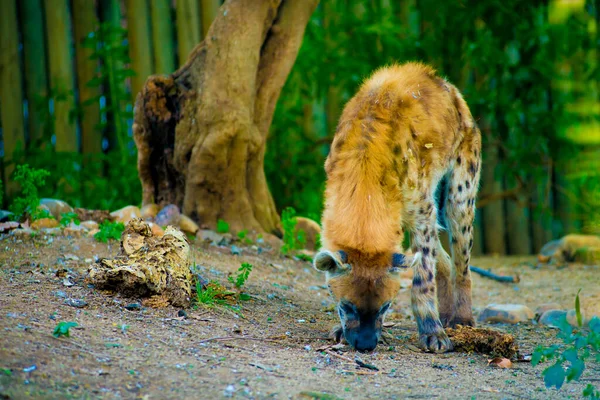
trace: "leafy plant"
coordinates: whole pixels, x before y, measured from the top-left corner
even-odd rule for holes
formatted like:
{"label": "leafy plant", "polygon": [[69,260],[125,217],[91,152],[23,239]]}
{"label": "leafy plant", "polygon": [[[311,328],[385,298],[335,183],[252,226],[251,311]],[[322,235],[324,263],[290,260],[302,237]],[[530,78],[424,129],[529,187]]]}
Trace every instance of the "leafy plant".
{"label": "leafy plant", "polygon": [[284,243],[281,249],[281,254],[287,255],[295,250],[302,249],[306,243],[305,236],[305,232],[302,230],[296,230],[297,219],[295,209],[288,207],[282,211],[282,224],[284,232],[283,241]]}
{"label": "leafy plant", "polygon": [[64,336],[65,337],[70,337],[70,329],[79,325],[75,322],[70,322],[60,321],[56,326],[53,332],[53,336],[57,338]]}
{"label": "leafy plant", "polygon": [[119,240],[125,228],[124,224],[120,222],[113,222],[106,220],[101,223],[99,227],[99,231],[94,236],[95,239],[103,243],[107,243],[109,239]]}
{"label": "leafy plant", "polygon": [[241,289],[245,284],[253,268],[253,265],[248,263],[242,263],[239,269],[238,268],[238,273],[235,279],[231,276],[228,277],[229,282],[235,285],[236,288]]}
{"label": "leafy plant", "polygon": [[80,225],[80,221],[79,217],[76,213],[72,212],[67,212],[69,213],[62,213],[61,216],[60,225],[64,227],[65,227],[73,223],[76,225]]}
{"label": "leafy plant", "polygon": [[225,221],[221,219],[218,219],[217,224],[217,232],[220,233],[228,233],[230,228],[228,223]]}
{"label": "leafy plant", "polygon": [[51,174],[47,170],[31,168],[28,164],[17,165],[14,175],[14,180],[20,184],[21,188],[21,192],[19,196],[14,199],[10,210],[15,214],[15,218],[20,219],[27,214],[34,220],[42,218],[47,218],[49,215],[48,210],[39,210],[40,199],[39,192],[41,187],[45,185],[46,179]]}
{"label": "leafy plant", "polygon": [[210,307],[217,305],[228,306],[227,297],[233,295],[233,292],[229,292],[221,285],[217,281],[212,281],[204,286],[200,282],[196,282],[197,296],[197,300],[199,304],[203,304]]}
{"label": "leafy plant", "polygon": [[[543,373],[545,386],[549,388],[553,386],[560,390],[564,383],[579,380],[586,367],[585,363],[591,356],[596,362],[600,362],[600,319],[596,317],[592,318],[588,324],[589,331],[584,330],[582,326],[583,320],[580,308],[579,291],[576,297],[575,306],[578,328],[574,328],[570,325],[565,315],[559,322],[559,331],[557,335],[564,343],[547,347],[541,345],[536,348],[532,356],[531,365],[535,366],[546,361],[555,360],[554,364],[544,369]],[[600,399],[600,393],[593,385],[589,384],[582,394],[592,399]]]}

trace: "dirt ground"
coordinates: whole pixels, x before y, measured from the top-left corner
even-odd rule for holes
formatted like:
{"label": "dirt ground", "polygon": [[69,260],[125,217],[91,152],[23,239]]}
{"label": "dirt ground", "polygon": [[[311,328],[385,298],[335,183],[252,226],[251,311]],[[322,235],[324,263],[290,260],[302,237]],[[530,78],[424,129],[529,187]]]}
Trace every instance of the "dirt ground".
{"label": "dirt ground", "polygon": [[[253,298],[243,303],[240,315],[228,309],[198,307],[186,310],[187,318],[178,317],[178,309],[170,307],[159,309],[143,307],[131,311],[124,306],[141,300],[99,291],[83,283],[87,267],[95,257],[109,257],[118,253],[118,242],[107,246],[89,238],[37,237],[20,240],[4,235],[0,240],[0,398],[103,399],[232,398],[375,398],[379,399],[436,398],[482,399],[519,398],[533,399],[580,398],[584,386],[591,382],[598,385],[599,365],[590,365],[584,373],[582,383],[567,383],[560,391],[544,389],[541,366],[534,368],[528,363],[515,363],[512,369],[489,368],[486,355],[454,353],[439,355],[422,353],[415,348],[416,327],[409,310],[410,289],[400,291],[390,320],[394,325],[386,328],[392,339],[372,353],[359,355],[363,361],[378,367],[379,372],[357,367],[352,361],[356,354],[348,349],[342,353],[349,361],[316,350],[330,343],[326,338],[329,330],[337,321],[322,277],[307,263],[244,247],[241,256],[232,256],[229,248],[194,248],[194,258],[202,277],[226,283],[228,273],[235,271],[243,261],[255,265],[245,289]],[[504,284],[474,275],[474,306],[477,312],[490,303],[519,303],[534,309],[542,303],[556,302],[566,309],[572,308],[577,290],[582,287],[581,299],[586,315],[600,315],[600,266],[536,267],[534,257],[524,258],[482,258],[473,260],[473,264],[503,274],[520,274],[520,284]],[[515,326],[498,325],[494,328],[515,334],[523,354],[530,354],[537,344],[549,344],[557,340],[552,329],[528,323]],[[52,333],[58,321],[76,321],[80,327],[71,330],[71,338],[53,338]],[[66,286],[55,272],[66,268],[72,276],[72,286]],[[88,304],[81,309],[65,304],[66,297],[84,301]]]}

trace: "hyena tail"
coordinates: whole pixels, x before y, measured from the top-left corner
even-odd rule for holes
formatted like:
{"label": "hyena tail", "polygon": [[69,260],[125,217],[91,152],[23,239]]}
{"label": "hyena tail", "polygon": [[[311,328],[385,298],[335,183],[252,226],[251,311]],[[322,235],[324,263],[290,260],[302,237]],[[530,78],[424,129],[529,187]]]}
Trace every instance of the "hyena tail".
{"label": "hyena tail", "polygon": [[454,286],[454,296],[453,318],[449,325],[461,324],[466,325],[473,325],[471,305],[471,279],[469,269],[470,256],[473,245],[473,224],[475,213],[475,202],[479,184],[480,168],[480,134],[476,126],[465,132],[465,139],[459,147],[453,169],[449,173],[445,192],[444,215],[451,243],[452,267],[452,279]]}

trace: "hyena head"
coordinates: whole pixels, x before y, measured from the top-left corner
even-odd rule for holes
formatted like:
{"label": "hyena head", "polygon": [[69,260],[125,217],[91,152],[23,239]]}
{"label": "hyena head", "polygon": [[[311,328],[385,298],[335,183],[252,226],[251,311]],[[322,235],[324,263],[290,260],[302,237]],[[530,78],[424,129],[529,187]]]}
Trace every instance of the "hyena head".
{"label": "hyena head", "polygon": [[405,267],[405,257],[399,253],[382,260],[382,257],[370,259],[362,257],[349,257],[346,252],[322,250],[314,257],[314,267],[318,270],[326,273],[326,279],[330,291],[338,303],[337,309],[345,339],[354,349],[363,352],[374,350],[380,338],[385,315],[389,309],[400,287],[400,269]]}

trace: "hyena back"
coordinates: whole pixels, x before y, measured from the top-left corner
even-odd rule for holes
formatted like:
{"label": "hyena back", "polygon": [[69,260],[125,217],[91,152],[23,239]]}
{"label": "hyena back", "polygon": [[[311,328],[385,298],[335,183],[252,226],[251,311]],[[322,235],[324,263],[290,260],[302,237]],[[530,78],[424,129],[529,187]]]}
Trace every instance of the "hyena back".
{"label": "hyena back", "polygon": [[[355,349],[366,351],[374,349],[379,339],[384,316],[399,289],[398,269],[408,266],[401,249],[404,229],[410,230],[414,276],[411,292],[412,308],[417,324],[421,346],[426,350],[438,352],[451,350],[451,345],[443,326],[474,325],[471,307],[471,279],[468,265],[473,241],[472,228],[481,164],[481,136],[467,105],[458,90],[429,67],[419,63],[408,63],[380,69],[371,76],[344,108],[325,166],[327,177],[321,251],[315,256],[314,267],[326,272],[329,289],[338,301],[338,311],[342,324],[340,333]],[[436,190],[442,178],[446,178],[444,212],[452,243],[452,260],[441,245],[438,236]]]}

